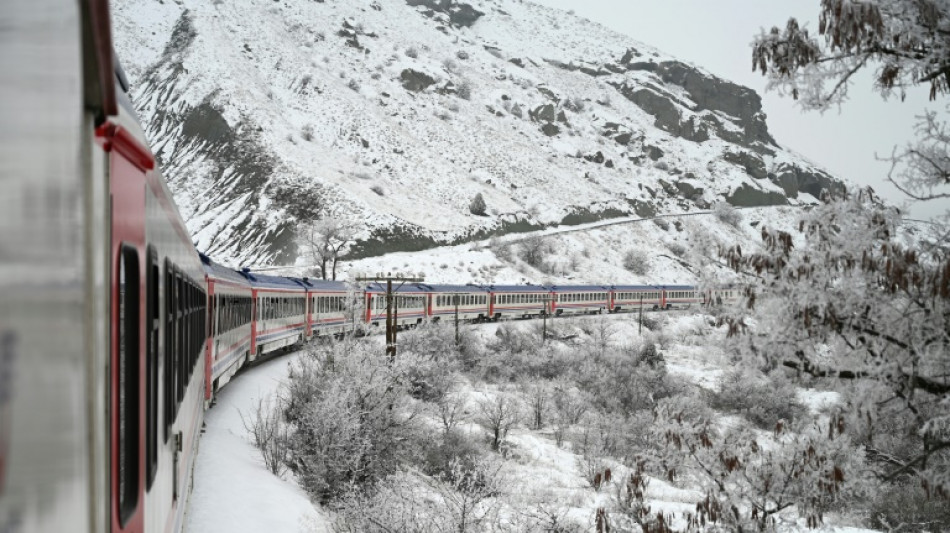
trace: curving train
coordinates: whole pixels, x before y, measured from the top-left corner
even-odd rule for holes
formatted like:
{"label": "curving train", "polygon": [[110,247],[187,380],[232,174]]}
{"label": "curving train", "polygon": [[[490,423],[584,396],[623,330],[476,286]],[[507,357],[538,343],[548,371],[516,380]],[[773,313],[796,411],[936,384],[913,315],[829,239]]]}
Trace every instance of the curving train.
{"label": "curving train", "polygon": [[209,322],[205,366],[205,397],[207,401],[244,364],[274,350],[303,343],[313,337],[343,334],[348,331],[370,332],[385,322],[390,306],[396,327],[414,326],[426,321],[437,322],[443,319],[477,321],[643,310],[666,310],[710,305],[739,296],[734,288],[704,290],[688,285],[552,285],[453,285],[412,282],[396,283],[389,303],[386,286],[380,283],[350,286],[342,282],[255,274],[246,269],[236,272],[199,253],[205,271]]}
{"label": "curving train", "polygon": [[[205,408],[241,366],[269,352],[357,327],[372,328],[386,321],[387,295],[384,285],[349,286],[341,282],[264,275],[224,267],[197,253],[128,99],[128,85],[113,56],[108,0],[14,0],[3,7],[4,31],[0,33],[0,101],[9,127],[0,128],[0,175],[5,189],[0,201],[0,367],[0,531],[181,532]],[[685,307],[737,297],[733,289],[704,291],[692,286],[587,285],[567,286],[497,285],[434,285],[407,283],[396,286],[393,305],[399,326],[449,319],[484,320]]]}

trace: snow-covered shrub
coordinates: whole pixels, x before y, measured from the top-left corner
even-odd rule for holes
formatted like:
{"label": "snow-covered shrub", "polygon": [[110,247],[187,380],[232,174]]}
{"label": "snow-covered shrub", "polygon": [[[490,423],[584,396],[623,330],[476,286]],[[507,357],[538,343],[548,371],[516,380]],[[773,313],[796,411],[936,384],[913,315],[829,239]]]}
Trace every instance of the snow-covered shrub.
{"label": "snow-covered shrub", "polygon": [[665,231],[669,231],[669,222],[664,218],[656,218],[652,219],[654,224],[659,227]]}
{"label": "snow-covered shrub", "polygon": [[674,241],[665,243],[669,251],[674,255],[681,258],[685,256],[687,252],[686,246],[680,243]]}
{"label": "snow-covered shrub", "polygon": [[478,463],[484,461],[487,455],[487,448],[481,443],[466,432],[454,430],[443,434],[443,439],[431,439],[427,442],[423,451],[422,464],[421,468],[426,475],[454,481],[456,477],[470,475],[476,472]]}
{"label": "snow-covered shrub", "polygon": [[350,533],[365,532],[410,531],[418,533],[496,531],[511,525],[510,517],[498,512],[507,500],[504,488],[510,485],[500,463],[488,459],[478,461],[473,470],[467,472],[464,465],[455,462],[450,470],[453,474],[434,478],[411,471],[400,471],[380,481],[373,491],[355,490],[348,493],[337,510],[334,531]]}
{"label": "snow-covered shrub", "polygon": [[[288,382],[288,396],[284,406],[285,417],[291,425],[289,467],[296,475],[301,485],[314,499],[324,502],[339,498],[348,486],[368,486],[397,470],[417,449],[422,434],[416,424],[415,404],[409,401],[407,372],[410,368],[399,358],[392,365],[375,344],[347,339],[345,346],[333,343],[314,346],[291,365]],[[336,357],[336,353],[345,353],[346,357]]]}
{"label": "snow-covered shrub", "polygon": [[455,61],[450,58],[445,58],[442,63],[444,69],[448,72],[456,75],[459,71],[459,65]]}
{"label": "snow-covered shrub", "polygon": [[639,275],[646,275],[649,271],[649,259],[647,254],[639,250],[633,250],[631,249],[626,252],[623,259],[623,264],[624,268],[632,273]]}
{"label": "snow-covered shrub", "polygon": [[743,368],[738,368],[724,374],[717,390],[711,396],[711,405],[716,409],[741,414],[757,426],[764,429],[773,429],[780,420],[791,421],[798,417],[804,411],[797,399],[795,387],[777,373],[769,376],[757,375]]}
{"label": "snow-covered shrub", "polygon": [[471,100],[472,94],[472,83],[464,79],[458,86],[458,96],[465,100]]}
{"label": "snow-covered shrub", "polygon": [[568,98],[564,100],[563,105],[564,108],[575,113],[582,113],[585,109],[585,105],[584,100],[578,97],[573,98]]}
{"label": "snow-covered shrub", "polygon": [[418,58],[419,54],[418,49],[412,46],[409,46],[405,51],[405,55],[411,58]]}
{"label": "snow-covered shrub", "polygon": [[717,202],[713,207],[713,214],[721,221],[733,227],[737,228],[742,221],[742,214],[727,202],[721,201],[723,202]]}
{"label": "snow-covered shrub", "polygon": [[456,52],[456,57],[460,60],[465,60],[469,59],[470,56],[468,52],[464,50],[460,50]]}
{"label": "snow-covered shrub", "polygon": [[945,499],[930,497],[923,488],[912,483],[900,482],[892,485],[885,485],[884,490],[877,492],[868,513],[868,526],[879,530],[916,532],[933,531],[950,525],[950,508]]}
{"label": "snow-covered shrub", "polygon": [[347,87],[352,90],[356,92],[360,92],[360,83],[355,79],[350,79],[347,84]]}
{"label": "snow-covered shrub", "polygon": [[469,205],[469,209],[472,214],[479,216],[485,216],[487,207],[484,199],[481,193],[477,193]]}
{"label": "snow-covered shrub", "polygon": [[289,430],[287,426],[281,419],[281,401],[274,402],[271,397],[259,399],[254,411],[247,413],[239,413],[244,426],[252,438],[254,446],[260,451],[266,467],[272,474],[279,476],[286,470],[290,451]]}
{"label": "snow-covered shrub", "polygon": [[604,412],[628,415],[638,411],[651,409],[658,400],[678,394],[682,388],[682,384],[668,374],[664,366],[652,367],[637,358],[633,358],[619,350],[610,350],[602,357],[589,357],[582,359],[573,372],[574,379],[580,389],[591,394],[593,404]]}
{"label": "snow-covered shrub", "polygon": [[314,131],[313,125],[307,124],[302,128],[301,135],[302,138],[307,141],[313,141]]}
{"label": "snow-covered shrub", "polygon": [[529,265],[536,268],[540,267],[545,260],[555,251],[554,246],[549,240],[542,237],[530,237],[522,241],[519,245],[519,255],[522,260]]}
{"label": "snow-covered shrub", "polygon": [[498,393],[492,398],[486,398],[479,402],[476,413],[476,422],[488,432],[488,441],[493,451],[500,451],[510,430],[520,423],[523,415],[521,403],[515,397],[502,393]]}

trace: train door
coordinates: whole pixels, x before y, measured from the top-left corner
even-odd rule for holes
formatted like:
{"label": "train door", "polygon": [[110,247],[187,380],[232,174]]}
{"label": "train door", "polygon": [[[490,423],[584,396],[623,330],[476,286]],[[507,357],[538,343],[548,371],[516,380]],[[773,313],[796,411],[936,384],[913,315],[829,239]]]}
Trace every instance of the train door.
{"label": "train door", "polygon": [[208,334],[206,338],[205,355],[205,402],[211,402],[214,390],[212,385],[213,375],[213,363],[217,353],[217,337],[219,333],[216,318],[216,313],[218,309],[217,300],[214,281],[208,276],[206,276],[206,283],[208,291],[208,311],[207,315],[208,325]]}
{"label": "train door", "polygon": [[256,289],[252,289],[251,294],[251,333],[250,356],[250,360],[252,361],[256,358],[257,348],[257,339],[258,323],[260,319],[259,312],[258,292]]}
{"label": "train door", "polygon": [[112,297],[111,314],[111,348],[109,372],[110,380],[108,404],[110,408],[110,521],[112,532],[142,532],[144,527],[145,449],[147,416],[145,412],[146,397],[145,360],[146,273],[145,238],[145,173],[155,165],[148,153],[123,128],[106,123],[97,132],[105,149],[109,151],[112,242],[110,257]]}

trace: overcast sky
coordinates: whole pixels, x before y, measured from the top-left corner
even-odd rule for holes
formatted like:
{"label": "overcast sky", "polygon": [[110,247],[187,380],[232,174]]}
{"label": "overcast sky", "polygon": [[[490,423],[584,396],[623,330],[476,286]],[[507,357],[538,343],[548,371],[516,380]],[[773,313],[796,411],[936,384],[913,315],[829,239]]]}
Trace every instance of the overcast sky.
{"label": "overcast sky", "polygon": [[[928,108],[942,112],[946,109],[939,100],[936,104],[927,101],[927,89],[919,89],[909,94],[905,102],[894,99],[884,101],[873,89],[869,70],[850,89],[850,101],[839,110],[831,110],[822,115],[816,112],[803,113],[790,98],[781,98],[765,91],[765,78],[751,71],[751,41],[760,30],[778,26],[783,28],[790,15],[805,23],[812,33],[817,33],[818,0],[664,0],[532,0],[537,3],[565,10],[573,10],[576,14],[597,22],[686,62],[695,64],[714,74],[754,89],[763,97],[763,105],[770,131],[779,143],[839,176],[860,184],[870,184],[882,197],[896,204],[905,203],[906,197],[885,181],[890,165],[876,160],[875,155],[888,156],[896,145],[903,145],[913,138],[915,117]],[[910,206],[912,217],[927,218],[950,211],[950,200],[939,200]]]}

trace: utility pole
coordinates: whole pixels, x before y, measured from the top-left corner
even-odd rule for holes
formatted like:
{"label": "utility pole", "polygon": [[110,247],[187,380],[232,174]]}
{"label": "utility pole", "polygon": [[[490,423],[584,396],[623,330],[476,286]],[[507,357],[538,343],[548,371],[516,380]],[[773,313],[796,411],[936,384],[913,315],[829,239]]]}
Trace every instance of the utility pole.
{"label": "utility pole", "polygon": [[542,344],[546,343],[547,335],[547,320],[549,312],[551,309],[549,303],[554,301],[553,295],[549,294],[544,294],[542,297],[542,302],[544,305],[544,312],[542,313],[543,321]]}
{"label": "utility pole", "polygon": [[459,325],[459,304],[460,296],[457,292],[453,294],[454,302],[454,308],[455,330],[455,341],[456,347],[459,347],[461,343]]}
{"label": "utility pole", "polygon": [[405,276],[401,274],[396,274],[388,273],[384,275],[378,272],[377,276],[358,276],[355,278],[357,282],[386,282],[386,302],[387,306],[386,321],[386,353],[392,364],[395,360],[397,351],[397,336],[396,332],[398,324],[398,305],[395,305],[395,313],[394,309],[393,281],[399,282],[396,291],[406,282],[414,283],[424,281],[424,275],[412,276]]}
{"label": "utility pole", "polygon": [[642,335],[642,327],[643,305],[643,298],[641,293],[640,298],[639,319],[639,323],[638,334]]}

